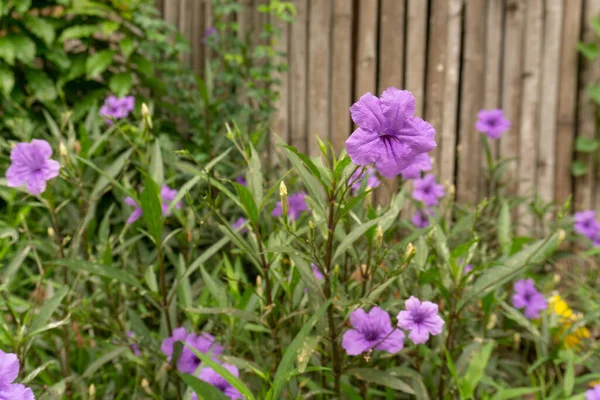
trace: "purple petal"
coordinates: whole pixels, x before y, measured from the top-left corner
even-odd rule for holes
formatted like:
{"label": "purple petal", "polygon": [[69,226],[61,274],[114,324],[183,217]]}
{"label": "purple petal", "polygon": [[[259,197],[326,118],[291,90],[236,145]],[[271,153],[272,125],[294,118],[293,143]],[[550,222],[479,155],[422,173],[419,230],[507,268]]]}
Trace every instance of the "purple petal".
{"label": "purple petal", "polygon": [[381,155],[382,149],[385,153],[379,134],[375,131],[359,128],[353,132],[351,136],[347,140],[345,144],[347,152],[353,163],[357,165],[365,166],[375,162]]}
{"label": "purple petal", "polygon": [[369,350],[371,348],[371,344],[358,330],[350,329],[344,333],[342,340],[342,346],[346,351],[350,355],[358,355],[364,352]]}
{"label": "purple petal", "polygon": [[399,330],[394,330],[385,340],[385,341],[377,346],[376,349],[379,350],[387,351],[393,354],[398,352],[402,350],[404,346],[404,342],[405,336],[403,332]]}
{"label": "purple petal", "polygon": [[409,338],[413,341],[414,344],[422,344],[426,343],[429,338],[429,332],[427,328],[424,324],[415,324],[415,325],[411,330],[409,334]]}
{"label": "purple petal", "polygon": [[33,139],[31,142],[31,146],[37,150],[41,155],[47,159],[51,157],[53,152],[51,147],[49,143],[45,140]]}
{"label": "purple petal", "polygon": [[385,118],[381,106],[380,100],[375,96],[370,93],[366,93],[355,103],[350,108],[352,120],[361,128],[372,131],[378,132],[382,131],[385,124]]}
{"label": "purple petal", "polygon": [[366,326],[368,326],[370,322],[369,315],[361,308],[359,308],[351,313],[349,319],[352,326],[356,329],[360,331]]}
{"label": "purple petal", "polygon": [[384,116],[388,124],[392,129],[397,130],[401,129],[404,123],[408,118],[412,117],[415,112],[415,99],[412,93],[408,91],[398,89],[393,87],[389,87],[381,94],[381,108]]}
{"label": "purple petal", "polygon": [[12,383],[18,376],[20,368],[20,363],[16,355],[11,353],[5,353],[0,350],[0,387]]}

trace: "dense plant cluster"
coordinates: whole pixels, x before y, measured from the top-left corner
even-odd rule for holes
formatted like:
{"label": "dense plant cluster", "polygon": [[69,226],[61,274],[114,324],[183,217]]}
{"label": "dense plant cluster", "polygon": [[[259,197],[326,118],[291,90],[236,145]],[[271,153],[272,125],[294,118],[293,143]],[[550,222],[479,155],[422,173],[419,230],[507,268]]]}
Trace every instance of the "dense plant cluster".
{"label": "dense plant cluster", "polygon": [[[502,171],[511,160],[494,159],[488,143],[512,132],[502,110],[483,110],[473,117],[487,160],[485,175],[488,198],[473,206],[455,203],[453,186],[437,179],[429,152],[436,147],[436,128],[415,114],[415,99],[410,92],[389,87],[379,97],[367,92],[349,108],[356,127],[340,154],[320,140],[321,154],[311,158],[283,142],[276,143],[282,162],[275,169],[266,164],[260,147],[274,98],[273,66],[266,60],[243,53],[251,44],[233,38],[237,25],[224,17],[235,11],[238,3],[215,0],[217,24],[205,34],[206,43],[217,52],[214,81],[199,79],[199,122],[189,119],[194,141],[163,134],[160,99],[144,104],[134,85],[123,91],[106,91],[79,117],[73,112],[55,118],[51,100],[35,130],[21,130],[2,145],[0,192],[0,399],[330,399],[599,399],[600,377],[598,266],[600,223],[591,209],[572,213],[570,204],[548,205],[510,195]],[[377,191],[394,177],[402,177],[402,186],[386,204],[377,201]],[[288,2],[272,1],[260,9],[285,19],[294,13]],[[536,215],[536,226],[526,231],[513,216],[522,206]],[[259,108],[234,100],[235,89],[262,100]],[[232,82],[230,93],[209,82]],[[9,2],[13,14],[20,3]],[[224,139],[210,142],[219,131]]]}

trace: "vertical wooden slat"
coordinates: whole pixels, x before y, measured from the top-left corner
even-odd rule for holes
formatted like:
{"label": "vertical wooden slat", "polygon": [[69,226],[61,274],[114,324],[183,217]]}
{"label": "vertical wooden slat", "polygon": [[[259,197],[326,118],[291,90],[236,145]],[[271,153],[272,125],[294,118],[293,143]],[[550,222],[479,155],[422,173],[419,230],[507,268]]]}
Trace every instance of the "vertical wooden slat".
{"label": "vertical wooden slat", "polygon": [[570,170],[573,153],[573,143],[576,131],[577,78],[578,72],[578,53],[574,49],[579,38],[581,23],[582,0],[569,0],[565,5],[563,13],[563,25],[561,41],[560,72],[556,148],[556,168],[555,197],[558,202],[565,202],[572,192],[573,179]]}
{"label": "vertical wooden slat", "polygon": [[405,71],[406,75],[405,84],[406,89],[412,92],[416,99],[416,105],[415,114],[420,117],[423,117],[424,101],[424,92],[426,64],[427,36],[428,6],[428,2],[421,0],[407,0],[407,31],[406,44],[407,48],[406,57],[406,66]]}
{"label": "vertical wooden slat", "polygon": [[478,198],[478,188],[480,153],[480,141],[479,134],[475,129],[474,124],[477,113],[481,107],[483,100],[483,68],[485,29],[485,21],[482,17],[485,13],[485,0],[472,0],[466,3],[465,18],[465,27],[461,90],[460,124],[458,160],[457,199],[462,202],[475,203]]}
{"label": "vertical wooden slat", "polygon": [[[485,68],[484,81],[483,108],[488,109],[495,109],[501,107],[501,97],[502,91],[501,80],[503,45],[502,47],[503,17],[504,11],[503,0],[488,0],[487,5],[486,25],[485,48]],[[482,173],[480,177],[479,187],[480,199],[489,195],[485,179],[486,175]],[[491,151],[493,156],[497,158],[499,151],[499,147],[497,141],[489,141]],[[481,166],[482,170],[487,170],[487,162],[486,157],[481,157]],[[513,129],[506,134],[514,134]],[[476,116],[473,116],[475,121]]]}
{"label": "vertical wooden slat", "polygon": [[[197,0],[179,0],[179,30],[184,38],[191,44],[192,36],[192,25],[197,24],[200,16],[194,16],[191,11],[192,7],[192,2]],[[191,52],[182,54],[182,60],[186,66],[191,66]]]}
{"label": "vertical wooden slat", "polygon": [[441,147],[439,164],[440,170],[440,181],[445,184],[454,184],[455,155],[457,124],[457,117],[459,94],[460,55],[461,47],[462,0],[448,0],[448,7],[447,32],[447,47],[443,93],[444,101],[442,108],[442,129],[440,137]]}
{"label": "vertical wooden slat", "polygon": [[[530,0],[527,5],[525,11],[525,29],[523,79],[522,105],[518,136],[520,142],[518,148],[519,148],[517,192],[519,196],[530,198],[534,194],[535,178],[535,168],[537,148],[536,142],[539,125],[540,91],[540,71],[542,55],[543,29],[543,0]],[[534,223],[533,216],[528,210],[527,205],[518,207],[517,232],[521,234],[527,233]],[[517,131],[513,130],[507,134],[516,134]]]}
{"label": "vertical wooden slat", "polygon": [[203,40],[205,26],[204,21],[205,5],[205,1],[194,1],[191,6],[190,12],[193,16],[192,23],[190,47],[191,51],[190,59],[192,70],[197,74],[201,74],[204,69],[203,66],[204,61],[205,45],[202,40]]}
{"label": "vertical wooden slat", "polygon": [[539,140],[535,140],[539,145],[538,151],[537,174],[538,192],[543,201],[550,202],[554,200],[556,153],[556,124],[559,90],[562,18],[563,8],[563,0],[546,0],[544,14],[545,25],[544,30],[544,47],[541,71],[542,83],[540,117],[540,133]]}
{"label": "vertical wooden slat", "polygon": [[376,84],[376,74],[377,62],[376,58],[377,42],[377,38],[378,4],[377,0],[358,0],[358,12],[356,69],[354,98],[357,99],[364,94],[368,92],[378,96]]}
{"label": "vertical wooden slat", "polygon": [[[448,0],[432,0],[429,21],[429,41],[428,46],[427,69],[425,104],[425,118],[436,130],[436,139],[438,146],[430,153],[433,161],[433,172],[439,176],[440,170],[441,139],[442,125],[442,112],[444,101],[443,94],[446,63],[447,39]],[[411,59],[406,59],[409,64]]]}
{"label": "vertical wooden slat", "polygon": [[[600,64],[596,61],[591,62],[582,58],[582,63],[581,78],[579,90],[578,125],[578,135],[589,139],[596,137],[596,121],[597,105],[589,98],[587,90],[588,85],[597,83],[600,79]],[[592,164],[593,157],[588,153],[576,153],[576,159],[590,166],[590,171],[583,176],[576,178],[575,199],[575,207],[577,211],[590,209],[594,207],[594,168]],[[585,3],[582,40],[585,42],[592,42],[596,40],[596,34],[590,23],[591,18],[600,14],[600,0],[586,0]]]}
{"label": "vertical wooden slat", "polygon": [[179,11],[179,0],[164,0],[164,18],[167,22],[172,24],[178,27]]}
{"label": "vertical wooden slat", "polygon": [[310,34],[309,47],[309,63],[308,136],[308,149],[311,156],[319,155],[320,151],[317,139],[317,135],[323,140],[328,138],[330,112],[329,108],[330,102],[330,55],[331,13],[331,0],[310,0],[310,7],[309,30]]}
{"label": "vertical wooden slat", "polygon": [[349,108],[353,101],[351,90],[352,90],[352,18],[353,10],[351,1],[343,0],[333,0],[332,52],[331,107],[331,135],[330,139],[336,152],[340,152],[344,147],[345,142],[350,133],[351,127],[351,121],[349,112]]}
{"label": "vertical wooden slat", "polygon": [[[500,141],[500,154],[502,158],[516,158],[519,153],[519,144],[521,95],[524,19],[525,10],[527,2],[523,0],[507,0],[505,11],[504,38],[502,107],[506,116],[511,122],[511,130],[503,135]],[[513,161],[508,164],[504,177],[507,183],[507,188],[510,193],[516,193],[517,171],[517,162]]]}
{"label": "vertical wooden slat", "polygon": [[[276,112],[273,120],[272,129],[272,136],[269,141],[273,150],[279,139],[289,142],[289,92],[288,88],[289,82],[289,69],[276,74],[276,79],[280,80],[280,85],[276,87],[279,93],[278,99],[275,104]],[[289,64],[288,50],[289,32],[289,24],[282,21],[277,21],[274,25],[281,35],[277,40],[275,46],[275,50],[286,54],[282,59],[278,57],[276,62],[282,62]]]}
{"label": "vertical wooden slat", "polygon": [[[379,45],[378,63],[379,75],[377,92],[380,93],[388,87],[393,86],[402,89],[404,86],[403,76],[404,72],[404,35],[405,13],[405,0],[381,0],[380,8]],[[388,204],[392,194],[396,192],[398,187],[398,178],[384,180],[385,184],[377,191],[376,196],[378,202],[382,204]]]}
{"label": "vertical wooden slat", "polygon": [[155,5],[156,9],[160,12],[160,14],[164,16],[164,0],[155,0]]}
{"label": "vertical wooden slat", "polygon": [[308,0],[296,0],[295,4],[297,13],[291,28],[290,50],[291,72],[290,92],[292,105],[291,110],[291,145],[295,146],[300,152],[306,152],[307,148],[306,138],[307,124],[307,97],[308,75],[307,71],[308,43],[307,23],[308,17]]}
{"label": "vertical wooden slat", "polygon": [[253,14],[253,4],[252,0],[239,0],[239,11],[237,15],[237,21],[239,28],[239,35],[240,39],[245,40],[252,30]]}

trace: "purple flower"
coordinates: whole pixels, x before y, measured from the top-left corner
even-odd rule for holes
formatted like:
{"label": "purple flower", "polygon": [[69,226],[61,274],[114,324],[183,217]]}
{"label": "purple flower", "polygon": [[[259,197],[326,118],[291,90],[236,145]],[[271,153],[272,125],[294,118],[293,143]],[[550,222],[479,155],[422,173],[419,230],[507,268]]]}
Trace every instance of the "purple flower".
{"label": "purple flower", "polygon": [[349,355],[358,355],[373,349],[386,351],[392,353],[396,353],[403,349],[404,345],[404,333],[393,328],[391,322],[389,315],[387,312],[378,307],[374,307],[367,313],[361,308],[354,311],[350,314],[350,322],[353,328],[345,332],[342,339],[342,346]]}
{"label": "purple flower", "polygon": [[188,333],[186,329],[182,327],[173,330],[171,337],[165,338],[162,342],[161,346],[161,350],[167,357],[170,362],[171,360],[174,349],[174,344],[178,341],[184,341],[188,335]]}
{"label": "purple flower", "polygon": [[380,99],[370,93],[366,93],[354,104],[350,108],[352,119],[359,126],[346,141],[346,150],[354,164],[365,166],[373,163],[380,174],[388,178],[396,176],[412,164],[418,155],[432,150],[436,145],[434,138],[436,130],[428,123],[419,118],[413,116],[415,109],[415,98],[409,91],[401,90],[390,86],[382,94]]}
{"label": "purple flower", "polygon": [[[200,370],[199,379],[208,383],[218,389],[231,399],[241,399],[243,398],[239,391],[223,378],[218,372],[211,368],[204,368]],[[233,375],[236,377],[239,377],[239,371],[236,366],[227,364],[221,365],[226,369]],[[192,395],[192,400],[198,400],[197,395]]]}
{"label": "purple flower", "polygon": [[209,27],[205,29],[203,38],[202,39],[202,43],[206,44],[209,37],[214,36],[212,35],[217,35],[218,32],[216,28],[214,27]]}
{"label": "purple flower", "polygon": [[417,179],[421,177],[421,171],[428,171],[432,169],[432,164],[430,156],[426,153],[422,153],[417,156],[412,164],[400,172],[405,180]]}
{"label": "purple flower", "polygon": [[576,233],[583,235],[591,239],[595,236],[600,229],[600,225],[596,219],[595,211],[590,210],[586,211],[575,213],[574,218],[574,229]]}
{"label": "purple flower", "polygon": [[473,265],[471,264],[467,264],[464,268],[463,274],[467,274],[473,270]]}
{"label": "purple flower", "polygon": [[444,324],[443,320],[438,314],[438,305],[427,301],[422,302],[412,295],[405,303],[406,311],[402,311],[397,315],[398,325],[401,329],[410,330],[409,338],[416,344],[421,344],[426,343],[430,335],[438,335],[442,332]]}
{"label": "purple flower", "polygon": [[127,117],[130,112],[133,111],[135,104],[135,98],[132,96],[127,96],[122,98],[118,98],[112,95],[106,98],[104,103],[100,110],[100,116],[105,117],[105,123],[109,125],[113,125],[113,120],[115,120]]}
{"label": "purple flower", "polygon": [[365,179],[367,180],[366,185],[367,189],[372,189],[380,186],[381,182],[377,176],[374,168],[370,167],[363,171],[359,169],[350,177],[349,183],[354,194],[359,190],[362,183]]}
{"label": "purple flower", "polygon": [[[214,355],[219,355],[223,352],[223,347],[215,341],[212,335],[205,333],[198,335],[188,333],[185,328],[181,327],[174,330],[171,337],[165,338],[161,345],[161,350],[167,357],[170,362],[172,358],[174,349],[174,345],[178,340],[186,343],[202,353],[210,353]],[[180,372],[192,374],[196,371],[201,362],[199,358],[194,353],[190,348],[184,345],[177,361],[177,368]]]}
{"label": "purple flower", "polygon": [[586,396],[586,400],[600,400],[600,385],[596,385],[591,388],[592,389],[587,390],[585,394]]}
{"label": "purple flower", "polygon": [[414,184],[413,197],[415,200],[422,201],[426,205],[430,207],[438,204],[440,198],[445,195],[445,191],[444,186],[440,184],[436,184],[435,177],[433,174],[426,174],[423,178],[414,180]]}
{"label": "purple flower", "polygon": [[12,150],[10,155],[11,163],[6,173],[7,183],[8,187],[18,187],[25,184],[28,192],[33,195],[38,195],[42,193],[46,190],[46,182],[51,179],[59,176],[60,165],[57,161],[49,159],[52,155],[52,149],[48,142],[44,140],[33,139],[30,143],[20,142]]}
{"label": "purple flower", "polygon": [[21,384],[13,383],[18,376],[20,368],[20,363],[16,355],[11,353],[5,353],[0,349],[0,400],[34,400],[35,398],[31,389]]}
{"label": "purple flower", "polygon": [[[170,205],[174,200],[178,192],[174,189],[170,189],[168,186],[164,185],[161,188],[161,194],[162,202],[161,207],[163,216],[167,216],[167,212]],[[128,205],[135,207],[133,211],[127,220],[127,224],[132,224],[137,220],[143,215],[142,210],[139,204],[132,198],[128,196],[123,201]],[[181,209],[181,202],[178,202],[174,208]]]}
{"label": "purple flower", "polygon": [[516,282],[513,287],[514,291],[512,298],[512,303],[515,308],[520,309],[525,309],[524,314],[528,319],[535,319],[539,318],[541,312],[547,308],[547,302],[544,296],[538,292],[532,279],[523,279]]}
{"label": "purple flower", "polygon": [[425,210],[417,210],[414,215],[411,219],[412,224],[417,228],[425,228],[429,226],[429,217],[430,213]]}
{"label": "purple flower", "polygon": [[[139,347],[140,346],[136,343],[132,343],[131,345],[131,349],[134,354],[134,355],[139,356],[141,353]],[[134,332],[130,331],[127,332],[127,337],[129,338],[133,338],[134,336]]]}
{"label": "purple flower", "polygon": [[486,134],[491,139],[498,139],[505,132],[509,130],[511,124],[510,121],[505,118],[502,109],[493,109],[491,110],[481,110],[478,114],[478,120],[476,123],[475,127],[478,131]]}
{"label": "purple flower", "polygon": [[311,265],[313,273],[317,280],[319,280],[319,281],[324,279],[324,276],[320,271],[317,265],[313,263],[311,263]]}
{"label": "purple flower", "polygon": [[[288,217],[293,221],[297,220],[304,211],[310,214],[306,201],[306,192],[299,192],[293,194],[288,197],[289,210],[288,211]],[[276,205],[272,212],[272,216],[279,217],[277,216],[282,216],[282,206],[280,200]]]}
{"label": "purple flower", "polygon": [[[240,217],[232,224],[232,228],[233,230],[237,230],[245,224],[246,224],[247,220],[246,218]],[[244,227],[244,228],[241,229],[240,232],[244,233],[248,231],[248,229]]]}
{"label": "purple flower", "polygon": [[246,178],[242,175],[240,175],[235,178],[235,182],[243,186],[246,186],[247,184]]}

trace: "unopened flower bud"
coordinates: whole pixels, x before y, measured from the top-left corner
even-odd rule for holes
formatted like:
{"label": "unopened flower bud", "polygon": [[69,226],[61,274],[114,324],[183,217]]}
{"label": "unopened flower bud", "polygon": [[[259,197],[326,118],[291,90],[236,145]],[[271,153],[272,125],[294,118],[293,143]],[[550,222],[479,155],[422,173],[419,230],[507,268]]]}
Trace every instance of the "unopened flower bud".
{"label": "unopened flower bud", "polygon": [[145,103],[142,103],[141,110],[142,115],[144,122],[149,129],[152,129],[152,117],[150,111],[148,107]]}
{"label": "unopened flower bud", "polygon": [[409,258],[415,255],[416,253],[416,249],[413,244],[409,242],[406,248],[405,257],[405,258]]}
{"label": "unopened flower bud", "polygon": [[518,332],[513,335],[513,341],[515,350],[516,349],[518,349],[520,345],[521,337]]}
{"label": "unopened flower bud", "polygon": [[74,150],[75,154],[79,155],[81,151],[81,144],[79,140],[76,140],[74,143],[73,148],[73,152]]}
{"label": "unopened flower bud", "polygon": [[257,295],[260,297],[262,297],[263,292],[262,287],[262,278],[259,274],[259,276],[257,276],[256,281]]}
{"label": "unopened flower bud", "polygon": [[562,229],[558,231],[558,241],[561,242],[565,239],[566,235],[565,231]]}
{"label": "unopened flower bud", "polygon": [[384,233],[381,225],[378,225],[376,231],[376,244],[377,248],[381,248],[383,243],[383,239]]}
{"label": "unopened flower bud", "polygon": [[92,383],[89,387],[88,394],[89,392],[90,399],[94,399],[95,397],[96,392],[95,385]]}
{"label": "unopened flower bud", "polygon": [[55,235],[54,229],[52,227],[48,227],[47,231],[49,238],[53,239]]}
{"label": "unopened flower bud", "polygon": [[561,280],[561,276],[558,274],[554,274],[553,277],[553,282],[554,284],[558,284]]}
{"label": "unopened flower bud", "polygon": [[284,182],[285,181],[281,181],[280,186],[280,194],[282,210],[282,215],[287,216],[288,214],[289,205],[288,200],[288,195],[287,188]]}
{"label": "unopened flower bud", "polygon": [[493,329],[496,325],[497,321],[497,315],[494,313],[492,313],[486,326],[487,329],[489,330]]}
{"label": "unopened flower bud", "polygon": [[60,142],[59,147],[59,152],[62,157],[67,157],[68,151],[67,147],[66,146],[63,142]]}

